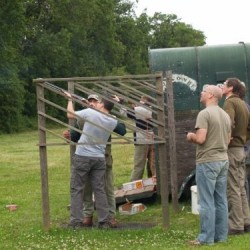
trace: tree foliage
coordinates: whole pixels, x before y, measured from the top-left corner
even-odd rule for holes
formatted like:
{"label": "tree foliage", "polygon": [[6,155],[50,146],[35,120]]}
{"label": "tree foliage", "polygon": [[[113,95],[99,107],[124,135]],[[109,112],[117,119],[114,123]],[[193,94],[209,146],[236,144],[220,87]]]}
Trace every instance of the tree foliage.
{"label": "tree foliage", "polygon": [[0,98],[1,106],[0,115],[4,118],[0,122],[0,132],[14,132],[30,126],[29,121],[36,117],[36,100],[35,87],[32,82],[34,78],[113,75],[148,73],[148,48],[197,46],[205,44],[205,37],[203,33],[180,21],[176,15],[169,15],[158,13],[151,17],[144,13],[137,17],[134,11],[134,2],[126,0],[16,0],[0,2],[0,54],[1,58],[0,65]]}
{"label": "tree foliage", "polygon": [[25,25],[25,21],[23,13],[23,5],[17,0],[2,2],[0,4],[0,59],[0,100],[1,104],[0,115],[1,119],[0,126],[0,131],[11,132],[19,130],[22,122],[22,114],[24,102],[24,81],[18,77],[19,71],[22,70],[22,61],[21,52],[22,48],[20,42],[22,38]]}

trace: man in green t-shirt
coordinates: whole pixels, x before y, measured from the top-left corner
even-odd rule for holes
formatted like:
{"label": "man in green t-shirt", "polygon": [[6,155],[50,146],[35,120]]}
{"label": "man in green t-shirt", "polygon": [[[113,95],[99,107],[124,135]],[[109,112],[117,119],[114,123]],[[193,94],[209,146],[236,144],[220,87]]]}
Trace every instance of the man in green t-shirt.
{"label": "man in green t-shirt", "polygon": [[245,102],[241,98],[246,90],[239,79],[235,78],[230,78],[225,81],[223,88],[223,95],[226,97],[223,108],[230,116],[232,123],[232,139],[228,147],[229,164],[228,181],[227,193],[228,197],[229,215],[229,235],[242,234],[245,232],[250,232],[250,217],[249,206],[245,186],[246,174],[245,157],[244,146],[246,143],[247,133],[250,123],[250,116]]}

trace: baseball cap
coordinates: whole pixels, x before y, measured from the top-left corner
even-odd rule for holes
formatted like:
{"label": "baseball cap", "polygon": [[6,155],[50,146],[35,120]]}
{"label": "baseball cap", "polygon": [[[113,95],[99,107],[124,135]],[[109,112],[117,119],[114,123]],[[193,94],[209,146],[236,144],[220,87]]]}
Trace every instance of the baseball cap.
{"label": "baseball cap", "polygon": [[97,101],[101,101],[100,100],[99,96],[95,94],[90,94],[92,95],[89,95],[87,99],[89,99],[87,100],[93,99]]}

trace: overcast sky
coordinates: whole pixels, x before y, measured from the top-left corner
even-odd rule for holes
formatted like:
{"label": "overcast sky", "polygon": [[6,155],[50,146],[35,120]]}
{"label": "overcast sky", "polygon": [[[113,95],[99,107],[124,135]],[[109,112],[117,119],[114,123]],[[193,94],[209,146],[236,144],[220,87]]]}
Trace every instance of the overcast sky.
{"label": "overcast sky", "polygon": [[140,2],[136,4],[137,8],[135,9],[138,16],[144,9],[147,9],[146,13],[151,16],[156,12],[160,12],[166,14],[176,14],[181,21],[192,26],[195,29],[202,31],[207,38],[206,41],[207,45],[232,44],[240,42],[250,43],[250,11],[248,7],[249,0],[239,0],[235,1],[227,0],[137,0]]}

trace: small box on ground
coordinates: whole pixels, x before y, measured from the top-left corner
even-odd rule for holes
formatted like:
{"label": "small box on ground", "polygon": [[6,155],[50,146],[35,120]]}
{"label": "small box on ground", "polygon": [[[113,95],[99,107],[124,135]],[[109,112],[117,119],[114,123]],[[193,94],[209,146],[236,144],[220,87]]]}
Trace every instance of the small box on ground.
{"label": "small box on ground", "polygon": [[124,204],[120,206],[119,207],[119,211],[121,214],[130,215],[135,214],[140,212],[144,212],[146,210],[146,206],[144,204],[140,203],[133,204],[129,202]]}
{"label": "small box on ground", "polygon": [[11,205],[6,205],[6,208],[11,212],[12,212],[17,210],[17,205],[15,204],[9,204]]}

